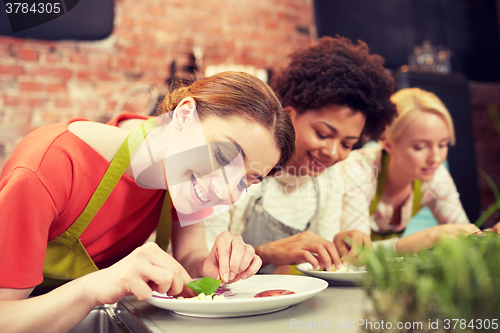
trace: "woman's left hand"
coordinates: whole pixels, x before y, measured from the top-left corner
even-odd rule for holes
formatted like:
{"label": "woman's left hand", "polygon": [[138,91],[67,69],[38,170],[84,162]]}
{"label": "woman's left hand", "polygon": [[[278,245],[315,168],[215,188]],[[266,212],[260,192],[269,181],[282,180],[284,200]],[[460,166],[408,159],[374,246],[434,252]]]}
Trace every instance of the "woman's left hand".
{"label": "woman's left hand", "polygon": [[406,253],[415,253],[422,250],[427,250],[433,247],[443,238],[449,238],[453,239],[459,236],[465,236],[481,230],[478,227],[471,223],[461,224],[454,224],[450,223],[448,224],[442,224],[424,229],[399,239],[396,244],[396,253],[403,255]]}
{"label": "woman's left hand", "polygon": [[491,231],[495,232],[499,234],[500,234],[500,221],[496,223],[491,229]]}
{"label": "woman's left hand", "polygon": [[255,253],[254,248],[250,245],[245,243],[240,235],[233,235],[226,230],[217,237],[208,257],[203,261],[203,270],[204,276],[208,276],[217,279],[221,278],[223,283],[234,282],[241,279],[245,279],[255,274],[260,268],[262,264],[262,260]]}

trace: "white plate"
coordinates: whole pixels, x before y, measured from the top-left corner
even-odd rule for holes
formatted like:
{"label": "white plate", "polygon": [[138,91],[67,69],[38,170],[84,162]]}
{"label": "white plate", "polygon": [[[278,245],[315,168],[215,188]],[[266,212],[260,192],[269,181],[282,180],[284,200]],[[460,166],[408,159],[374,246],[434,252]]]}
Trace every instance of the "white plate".
{"label": "white plate", "polygon": [[326,271],[315,271],[310,263],[303,263],[296,266],[297,270],[307,275],[320,278],[328,281],[333,282],[346,284],[361,284],[367,273],[366,269],[363,265],[362,267],[348,266],[355,271],[348,272]]}
{"label": "white plate", "polygon": [[[225,285],[224,288],[230,289],[226,293],[226,298],[222,300],[205,300],[201,301],[196,299],[165,299],[165,294],[154,293],[152,297],[146,301],[151,304],[158,307],[173,311],[178,314],[199,317],[228,317],[247,316],[268,313],[278,311],[303,301],[322,291],[328,287],[328,283],[320,279],[305,276],[291,275],[255,275],[245,280],[241,280],[232,284]],[[276,289],[283,289],[295,292],[296,294],[267,297],[254,298],[255,294],[263,291]]]}

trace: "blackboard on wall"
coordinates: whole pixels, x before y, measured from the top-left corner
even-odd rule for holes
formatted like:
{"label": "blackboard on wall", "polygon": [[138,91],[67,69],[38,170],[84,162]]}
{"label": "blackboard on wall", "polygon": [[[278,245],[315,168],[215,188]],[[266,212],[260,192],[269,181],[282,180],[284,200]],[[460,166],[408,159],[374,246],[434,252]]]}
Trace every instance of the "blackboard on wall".
{"label": "blackboard on wall", "polygon": [[26,0],[20,1],[2,0],[0,4],[0,35],[22,38],[27,38],[45,40],[100,40],[109,36],[113,32],[114,16],[114,7],[113,0]]}

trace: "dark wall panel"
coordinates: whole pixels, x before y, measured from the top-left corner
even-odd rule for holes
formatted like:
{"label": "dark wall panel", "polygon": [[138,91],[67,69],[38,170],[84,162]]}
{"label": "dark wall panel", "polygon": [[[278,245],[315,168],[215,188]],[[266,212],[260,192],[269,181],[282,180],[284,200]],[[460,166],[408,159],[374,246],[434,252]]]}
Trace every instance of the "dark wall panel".
{"label": "dark wall panel", "polygon": [[[46,40],[98,40],[106,38],[113,32],[114,16],[114,5],[113,0],[59,0],[49,1],[27,0],[21,2],[12,0],[0,1],[0,34],[20,38],[28,38]],[[15,6],[16,2],[28,4],[28,10],[23,10],[22,6]]]}
{"label": "dark wall panel", "polygon": [[408,53],[412,52],[414,45],[420,45],[425,40],[429,40],[433,45],[450,47],[454,54],[451,59],[453,71],[464,72],[469,79],[491,81],[500,80],[500,40],[496,4],[495,0],[364,0],[335,1],[329,0],[314,0],[318,36],[339,34],[354,40],[360,39],[366,42],[374,53],[382,55],[386,60],[386,66],[392,70],[408,63]]}

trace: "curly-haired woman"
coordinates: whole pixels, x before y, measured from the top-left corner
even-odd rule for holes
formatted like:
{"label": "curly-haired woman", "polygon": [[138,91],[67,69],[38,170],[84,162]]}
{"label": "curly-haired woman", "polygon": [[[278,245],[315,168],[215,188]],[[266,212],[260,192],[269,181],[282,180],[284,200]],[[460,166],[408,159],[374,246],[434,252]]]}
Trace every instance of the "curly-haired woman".
{"label": "curly-haired woman", "polygon": [[283,105],[290,116],[296,133],[295,155],[280,175],[266,181],[258,188],[250,189],[247,201],[238,205],[228,214],[222,214],[206,223],[207,241],[213,240],[218,233],[228,228],[233,233],[241,233],[245,242],[254,246],[263,263],[263,272],[271,272],[277,266],[310,262],[315,268],[324,267],[330,269],[333,263],[338,268],[340,260],[336,247],[332,241],[335,234],[342,230],[358,229],[358,225],[339,225],[341,209],[339,195],[343,190],[337,182],[341,178],[331,166],[347,157],[353,146],[362,138],[377,139],[397,113],[390,99],[395,83],[383,66],[384,58],[370,53],[366,44],[360,41],[356,44],[345,38],[322,37],[315,46],[297,51],[290,55],[291,62],[272,79],[272,86],[281,98]]}

